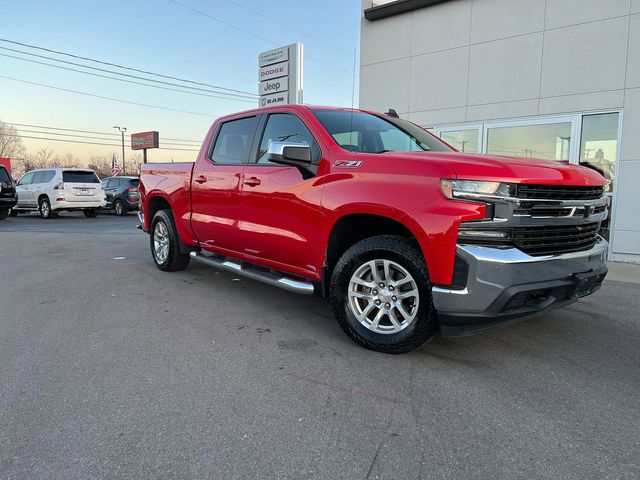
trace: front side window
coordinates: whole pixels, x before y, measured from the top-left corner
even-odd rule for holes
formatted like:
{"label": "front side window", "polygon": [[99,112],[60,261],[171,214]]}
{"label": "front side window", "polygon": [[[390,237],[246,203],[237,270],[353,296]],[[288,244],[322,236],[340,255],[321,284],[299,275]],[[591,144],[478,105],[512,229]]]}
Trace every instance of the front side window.
{"label": "front side window", "polygon": [[313,113],[337,144],[344,149],[355,152],[376,153],[383,153],[389,151],[415,152],[434,151],[452,151],[448,146],[418,126],[408,121],[396,118],[379,116],[365,112],[344,110],[314,110]]}
{"label": "front side window", "polygon": [[222,124],[219,130],[211,157],[213,162],[221,164],[239,164],[248,162],[250,153],[252,140],[254,136],[257,125],[257,117],[250,117],[241,119],[229,121]]}
{"label": "front side window", "polygon": [[272,163],[267,160],[267,155],[269,147],[273,142],[283,142],[288,141],[298,143],[304,143],[311,147],[313,160],[317,161],[321,154],[312,134],[298,117],[292,114],[271,114],[268,119],[261,142],[257,162],[260,163]]}
{"label": "front side window", "polygon": [[35,174],[35,172],[29,172],[22,177],[18,183],[20,185],[28,185],[33,183],[33,179]]}

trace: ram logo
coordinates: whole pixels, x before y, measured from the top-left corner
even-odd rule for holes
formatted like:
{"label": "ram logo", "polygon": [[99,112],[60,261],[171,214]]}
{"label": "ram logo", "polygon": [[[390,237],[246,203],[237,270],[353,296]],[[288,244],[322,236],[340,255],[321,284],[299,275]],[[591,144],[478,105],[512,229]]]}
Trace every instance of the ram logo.
{"label": "ram logo", "polygon": [[334,162],[334,167],[341,168],[358,168],[362,163],[362,161],[352,161],[342,160],[338,160]]}

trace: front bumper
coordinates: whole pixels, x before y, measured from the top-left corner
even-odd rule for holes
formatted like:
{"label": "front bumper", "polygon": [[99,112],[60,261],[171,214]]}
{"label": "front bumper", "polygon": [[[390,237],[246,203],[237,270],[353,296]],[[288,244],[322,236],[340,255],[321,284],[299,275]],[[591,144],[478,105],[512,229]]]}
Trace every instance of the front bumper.
{"label": "front bumper", "polygon": [[454,336],[477,333],[487,328],[510,323],[555,307],[566,305],[598,290],[607,272],[606,263],[608,244],[601,238],[590,250],[565,254],[533,257],[515,248],[499,248],[471,245],[457,245],[457,255],[469,266],[465,288],[458,289],[436,286],[432,289],[434,305],[437,311],[443,335]]}

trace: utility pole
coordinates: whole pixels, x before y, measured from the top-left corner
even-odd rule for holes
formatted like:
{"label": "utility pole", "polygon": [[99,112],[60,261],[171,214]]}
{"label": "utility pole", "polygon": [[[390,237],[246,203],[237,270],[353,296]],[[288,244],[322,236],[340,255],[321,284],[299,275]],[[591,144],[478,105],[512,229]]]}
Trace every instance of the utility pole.
{"label": "utility pole", "polygon": [[112,128],[117,129],[121,132],[122,140],[122,170],[124,175],[126,175],[125,158],[125,152],[124,135],[128,128],[124,127],[115,126]]}

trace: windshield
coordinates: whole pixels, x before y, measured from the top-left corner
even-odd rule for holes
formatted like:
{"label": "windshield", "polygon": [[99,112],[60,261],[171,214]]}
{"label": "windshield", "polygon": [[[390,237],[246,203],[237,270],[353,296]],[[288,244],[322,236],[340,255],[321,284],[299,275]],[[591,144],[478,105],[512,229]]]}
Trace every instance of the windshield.
{"label": "windshield", "polygon": [[376,153],[383,153],[389,151],[419,152],[424,151],[453,151],[448,146],[424,130],[410,122],[397,118],[377,116],[366,112],[341,110],[314,110],[313,113],[327,131],[331,135],[338,145],[347,150],[355,152]]}

